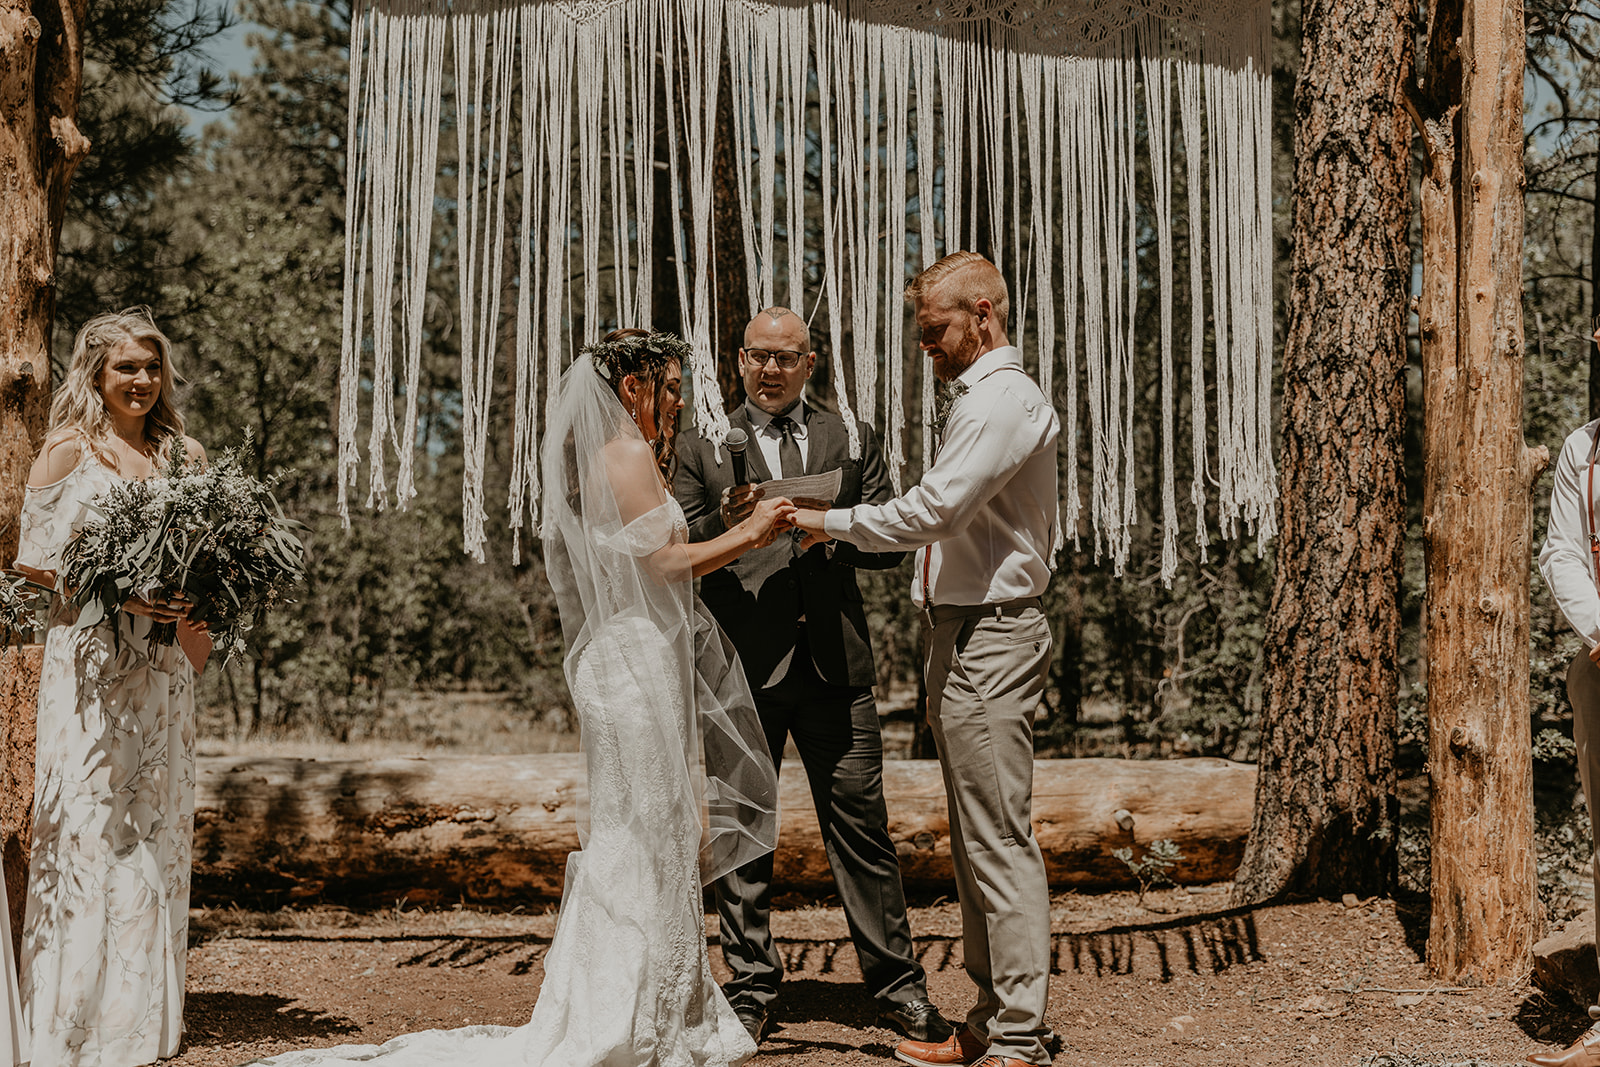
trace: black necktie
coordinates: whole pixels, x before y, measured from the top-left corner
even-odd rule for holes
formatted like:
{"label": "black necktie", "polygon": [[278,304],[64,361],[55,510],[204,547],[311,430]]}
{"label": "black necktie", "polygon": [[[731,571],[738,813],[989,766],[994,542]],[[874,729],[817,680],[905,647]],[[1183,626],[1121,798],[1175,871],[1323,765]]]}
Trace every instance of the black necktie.
{"label": "black necktie", "polygon": [[774,418],[772,424],[780,433],[779,455],[781,470],[781,477],[786,478],[798,477],[804,474],[802,456],[794,433],[795,423],[789,416],[781,415]]}

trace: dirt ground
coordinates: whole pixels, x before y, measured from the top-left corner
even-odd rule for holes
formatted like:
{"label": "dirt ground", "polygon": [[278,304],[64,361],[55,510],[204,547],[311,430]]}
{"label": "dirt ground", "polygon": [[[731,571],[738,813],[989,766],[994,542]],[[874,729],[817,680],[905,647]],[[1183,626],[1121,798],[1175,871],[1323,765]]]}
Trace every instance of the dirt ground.
{"label": "dirt ground", "polygon": [[[1211,1067],[1215,1065],[1363,1065],[1389,1067],[1518,1063],[1530,1052],[1568,1043],[1587,1022],[1571,1005],[1551,1003],[1526,984],[1480,988],[1443,987],[1430,979],[1420,959],[1427,918],[1389,900],[1316,902],[1231,911],[1225,886],[1153,892],[1141,907],[1132,893],[1058,896],[1053,903],[1054,966],[1048,1020],[1060,1037],[1059,1067]],[[251,913],[234,910],[196,910],[191,919],[186,1044],[174,1067],[217,1067],[306,1046],[379,1042],[402,1032],[475,1023],[521,1024],[536,999],[556,915],[400,910],[371,914],[321,910]],[[754,1067],[885,1063],[898,1037],[875,1023],[840,910],[820,904],[788,900],[774,916],[774,931],[789,970],[773,1024]],[[911,919],[918,954],[929,972],[931,997],[949,1014],[960,1015],[972,1002],[972,987],[963,970],[959,912],[942,899],[914,908]],[[713,971],[726,976],[709,922]]]}

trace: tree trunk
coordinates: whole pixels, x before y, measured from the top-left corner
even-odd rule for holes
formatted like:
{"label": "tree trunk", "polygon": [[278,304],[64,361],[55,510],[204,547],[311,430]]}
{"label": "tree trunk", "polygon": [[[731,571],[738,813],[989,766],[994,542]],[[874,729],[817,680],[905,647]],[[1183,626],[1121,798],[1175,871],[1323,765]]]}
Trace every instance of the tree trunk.
{"label": "tree trunk", "polygon": [[0,407],[0,553],[8,563],[15,555],[18,533],[17,522],[28,469],[45,426],[50,377],[49,346],[54,310],[54,265],[71,174],[90,146],[75,125],[81,82],[81,27],[88,0],[30,5],[22,0],[0,0],[0,187],[7,191],[0,213]]}
{"label": "tree trunk", "polygon": [[[71,175],[90,146],[76,126],[82,69],[81,32],[88,0],[62,0],[58,3],[0,0],[0,188],[6,191],[0,203],[0,563],[10,565],[18,547],[20,509],[28,471],[45,429],[50,388],[50,343],[55,303],[54,266]],[[39,655],[7,652],[2,693],[5,737],[0,774],[7,800],[0,812],[0,848],[15,935],[21,934],[20,911],[25,901],[27,847],[31,837],[34,707],[37,694]]]}
{"label": "tree trunk", "polygon": [[1423,269],[1419,314],[1424,396],[1424,531],[1427,574],[1428,695],[1432,838],[1432,902],[1427,958],[1432,972],[1448,981],[1501,979],[1526,973],[1542,921],[1536,890],[1531,779],[1528,629],[1532,483],[1549,459],[1544,449],[1529,449],[1523,440],[1523,326],[1521,314],[1524,26],[1521,0],[1436,0],[1429,13],[1428,77],[1413,108],[1428,151],[1421,185]]}
{"label": "tree trunk", "polygon": [[[567,854],[580,846],[572,814],[584,791],[583,756],[555,755],[436,757],[360,761],[202,758],[196,762],[195,902],[282,904],[290,900],[318,899],[391,905],[398,896],[417,902],[457,901],[504,903],[559,897]],[[1237,865],[1248,825],[1253,766],[1204,758],[1168,761],[1040,760],[1035,773],[1033,823],[1053,887],[1095,889],[1133,885],[1132,873],[1112,851],[1128,847],[1139,860],[1153,840],[1170,839],[1183,855],[1169,875],[1181,885],[1226,880]],[[937,761],[889,761],[883,775],[890,829],[904,877],[911,886],[948,891],[953,878],[943,778]],[[791,760],[780,777],[781,832],[773,878],[780,887],[817,891],[832,889],[832,875],[803,767]]]}
{"label": "tree trunk", "polygon": [[1398,684],[1399,584],[1404,530],[1403,447],[1409,136],[1398,98],[1410,55],[1410,7],[1394,0],[1305,0],[1301,67],[1296,84],[1294,235],[1287,333],[1283,351],[1282,514],[1264,655],[1267,667],[1260,764],[1253,828],[1235,888],[1236,903],[1257,903],[1292,892],[1380,894],[1389,890],[1396,867],[1397,810],[1394,756]]}
{"label": "tree trunk", "polygon": [[20,945],[26,899],[27,872],[31,848],[31,812],[34,789],[34,756],[36,741],[36,705],[43,649],[39,644],[0,651],[0,702],[6,711],[0,722],[0,862],[3,866],[14,958],[20,959]]}

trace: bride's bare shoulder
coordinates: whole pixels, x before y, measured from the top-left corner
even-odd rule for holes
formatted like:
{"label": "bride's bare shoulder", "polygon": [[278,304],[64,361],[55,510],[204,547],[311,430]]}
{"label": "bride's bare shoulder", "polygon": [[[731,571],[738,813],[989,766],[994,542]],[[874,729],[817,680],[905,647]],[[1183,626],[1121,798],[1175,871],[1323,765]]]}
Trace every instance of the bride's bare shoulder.
{"label": "bride's bare shoulder", "polygon": [[650,445],[641,438],[633,437],[619,437],[607,443],[602,450],[605,461],[614,474],[627,473],[635,469],[648,472],[653,470],[656,462],[654,452]]}

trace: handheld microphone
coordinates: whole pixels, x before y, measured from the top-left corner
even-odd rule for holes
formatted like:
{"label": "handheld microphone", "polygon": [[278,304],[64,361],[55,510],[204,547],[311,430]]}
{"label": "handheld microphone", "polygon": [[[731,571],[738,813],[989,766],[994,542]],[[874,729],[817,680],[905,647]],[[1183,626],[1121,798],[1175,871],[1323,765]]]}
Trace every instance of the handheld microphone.
{"label": "handheld microphone", "polygon": [[747,485],[746,459],[745,452],[748,442],[748,435],[741,428],[730,428],[723,442],[730,455],[735,485]]}

